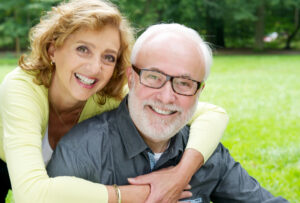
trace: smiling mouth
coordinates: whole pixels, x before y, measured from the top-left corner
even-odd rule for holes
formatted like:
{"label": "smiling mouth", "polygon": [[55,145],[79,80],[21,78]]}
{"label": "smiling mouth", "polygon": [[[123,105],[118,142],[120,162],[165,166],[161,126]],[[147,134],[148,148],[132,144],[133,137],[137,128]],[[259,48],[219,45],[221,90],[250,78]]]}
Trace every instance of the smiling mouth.
{"label": "smiling mouth", "polygon": [[176,113],[178,111],[167,110],[163,110],[159,108],[151,106],[149,106],[153,111],[159,114],[164,115],[171,115]]}
{"label": "smiling mouth", "polygon": [[91,79],[84,76],[78,73],[76,73],[74,74],[77,79],[82,83],[86,85],[92,85],[96,83],[96,79]]}

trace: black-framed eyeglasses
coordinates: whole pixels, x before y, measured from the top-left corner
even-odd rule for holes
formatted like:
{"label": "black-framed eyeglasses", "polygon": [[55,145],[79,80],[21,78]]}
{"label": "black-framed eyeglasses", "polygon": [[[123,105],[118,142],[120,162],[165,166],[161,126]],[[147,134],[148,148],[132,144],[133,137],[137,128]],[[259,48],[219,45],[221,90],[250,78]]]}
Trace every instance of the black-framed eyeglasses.
{"label": "black-framed eyeglasses", "polygon": [[166,84],[166,82],[170,80],[173,91],[178,94],[186,96],[192,96],[196,94],[198,90],[199,89],[203,86],[204,82],[201,82],[187,78],[183,76],[171,76],[157,70],[144,69],[140,69],[138,68],[134,65],[132,65],[133,70],[138,74],[140,79],[140,83],[146,86],[151,88],[158,89],[162,87]]}

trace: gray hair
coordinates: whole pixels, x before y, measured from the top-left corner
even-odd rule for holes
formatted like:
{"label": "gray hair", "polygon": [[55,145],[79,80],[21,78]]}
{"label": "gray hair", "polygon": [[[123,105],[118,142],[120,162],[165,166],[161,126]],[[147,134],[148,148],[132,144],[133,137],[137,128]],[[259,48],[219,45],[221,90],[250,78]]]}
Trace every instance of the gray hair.
{"label": "gray hair", "polygon": [[136,59],[139,52],[141,48],[145,42],[147,40],[155,34],[160,33],[169,32],[174,33],[179,33],[184,35],[195,42],[200,53],[203,56],[205,72],[204,80],[206,80],[207,79],[210,72],[210,68],[212,64],[212,52],[210,48],[207,43],[203,41],[203,40],[197,32],[191,28],[189,28],[183,25],[175,23],[166,24],[162,23],[163,24],[158,24],[150,26],[142,33],[136,41],[133,47],[131,55],[131,63],[134,64],[136,63]]}

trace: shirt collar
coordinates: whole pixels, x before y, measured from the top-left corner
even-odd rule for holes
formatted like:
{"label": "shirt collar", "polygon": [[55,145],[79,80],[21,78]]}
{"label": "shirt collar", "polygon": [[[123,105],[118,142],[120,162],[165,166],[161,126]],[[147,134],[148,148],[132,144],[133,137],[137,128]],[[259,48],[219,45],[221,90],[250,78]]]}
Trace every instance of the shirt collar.
{"label": "shirt collar", "polygon": [[[118,128],[124,145],[129,158],[132,158],[140,153],[141,153],[149,148],[140,135],[131,118],[128,109],[127,105],[128,99],[128,94],[122,101],[117,111],[118,116],[117,119]],[[187,142],[187,137],[189,133],[189,128],[185,127],[179,131],[171,140],[169,148],[164,152],[168,154],[168,158],[173,158],[181,152],[183,152]]]}
{"label": "shirt collar", "polygon": [[171,138],[170,146],[169,147],[164,153],[167,155],[168,159],[173,159],[173,158],[181,156],[184,150],[187,143],[189,132],[189,128],[186,126],[182,128],[175,136]]}

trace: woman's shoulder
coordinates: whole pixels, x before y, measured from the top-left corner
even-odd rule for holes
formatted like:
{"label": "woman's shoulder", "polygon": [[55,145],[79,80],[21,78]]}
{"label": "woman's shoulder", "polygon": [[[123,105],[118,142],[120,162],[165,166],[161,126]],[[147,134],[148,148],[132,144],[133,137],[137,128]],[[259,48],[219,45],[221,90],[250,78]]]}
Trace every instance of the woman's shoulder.
{"label": "woman's shoulder", "polygon": [[33,84],[33,79],[35,78],[34,74],[30,74],[24,70],[19,67],[17,67],[10,72],[4,77],[3,83],[14,81],[25,81],[32,82]]}
{"label": "woman's shoulder", "polygon": [[15,88],[22,87],[22,89],[29,90],[42,91],[43,94],[47,93],[47,89],[42,85],[39,85],[34,82],[35,76],[34,74],[31,74],[25,71],[19,67],[16,67],[16,68],[7,74],[0,85],[5,89]]}
{"label": "woman's shoulder", "polygon": [[33,74],[30,74],[23,70],[19,67],[17,67],[14,69],[5,76],[1,84],[1,86],[7,86],[7,88],[12,87],[18,86],[18,84],[21,84],[27,86],[36,86],[38,85],[34,83],[34,78],[35,78]]}
{"label": "woman's shoulder", "polygon": [[3,81],[0,86],[0,92],[1,102],[5,97],[5,99],[9,104],[12,98],[14,101],[28,99],[28,100],[37,102],[42,106],[46,105],[47,107],[48,99],[48,90],[45,86],[36,84],[34,81],[35,76],[26,72],[19,67],[18,67],[6,75]]}

